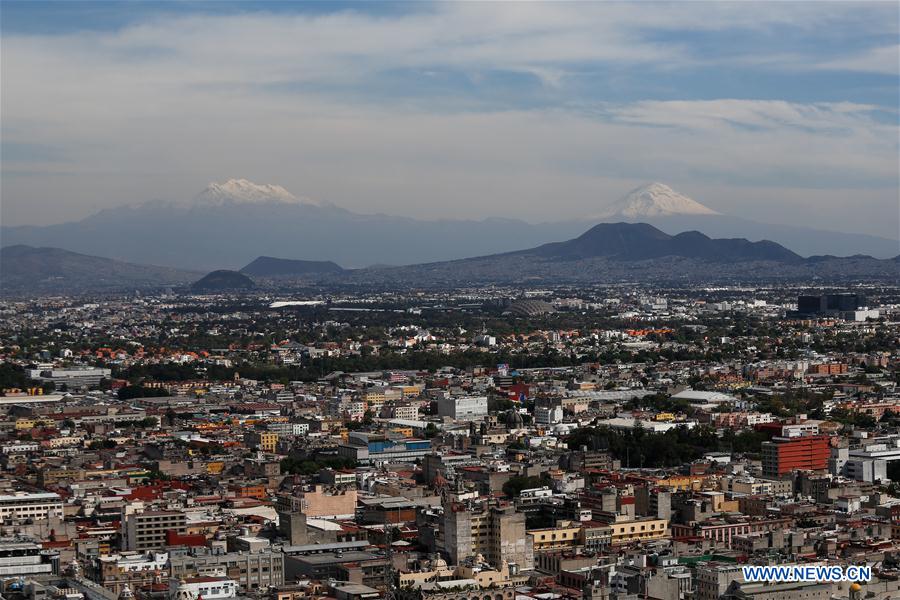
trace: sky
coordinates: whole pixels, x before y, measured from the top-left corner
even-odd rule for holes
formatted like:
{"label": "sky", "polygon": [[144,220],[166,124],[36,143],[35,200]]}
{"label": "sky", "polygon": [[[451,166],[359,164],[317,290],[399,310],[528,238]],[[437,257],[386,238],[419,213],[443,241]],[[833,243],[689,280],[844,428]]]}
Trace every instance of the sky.
{"label": "sky", "polygon": [[160,199],[187,202],[210,182],[237,178],[282,185],[293,193],[358,211],[435,218],[517,217],[534,223],[595,215],[636,186],[658,180],[723,213],[769,222],[900,237],[898,110],[900,103],[900,4],[849,2],[634,2],[275,3],[3,2],[0,6],[0,215],[3,225],[48,224],[81,219],[102,209]]}

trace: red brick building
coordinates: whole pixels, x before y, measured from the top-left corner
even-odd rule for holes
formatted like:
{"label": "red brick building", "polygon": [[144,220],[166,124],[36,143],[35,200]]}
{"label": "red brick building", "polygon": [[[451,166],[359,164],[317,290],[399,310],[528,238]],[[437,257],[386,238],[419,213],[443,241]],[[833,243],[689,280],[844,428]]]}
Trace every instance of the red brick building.
{"label": "red brick building", "polygon": [[797,470],[822,470],[827,468],[830,450],[830,437],[823,435],[808,435],[788,438],[784,437],[774,437],[770,442],[763,442],[762,451],[763,475],[769,477],[779,477]]}

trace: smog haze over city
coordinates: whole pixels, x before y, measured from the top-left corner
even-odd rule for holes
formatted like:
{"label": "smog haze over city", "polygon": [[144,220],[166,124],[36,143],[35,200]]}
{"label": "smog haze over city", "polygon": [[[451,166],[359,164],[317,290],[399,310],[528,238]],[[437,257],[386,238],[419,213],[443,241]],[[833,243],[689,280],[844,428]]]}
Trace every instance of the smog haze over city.
{"label": "smog haze over city", "polygon": [[900,597],[900,64],[900,5],[896,2],[0,2],[0,600],[889,600]]}

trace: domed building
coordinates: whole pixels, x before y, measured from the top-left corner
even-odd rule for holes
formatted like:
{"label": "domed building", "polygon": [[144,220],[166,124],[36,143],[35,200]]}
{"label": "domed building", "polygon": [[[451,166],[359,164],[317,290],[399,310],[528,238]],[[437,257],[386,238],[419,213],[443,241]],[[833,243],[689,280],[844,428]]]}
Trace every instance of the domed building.
{"label": "domed building", "polygon": [[517,410],[513,409],[506,412],[505,419],[505,423],[508,429],[513,430],[520,429],[524,427],[524,420],[522,415]]}

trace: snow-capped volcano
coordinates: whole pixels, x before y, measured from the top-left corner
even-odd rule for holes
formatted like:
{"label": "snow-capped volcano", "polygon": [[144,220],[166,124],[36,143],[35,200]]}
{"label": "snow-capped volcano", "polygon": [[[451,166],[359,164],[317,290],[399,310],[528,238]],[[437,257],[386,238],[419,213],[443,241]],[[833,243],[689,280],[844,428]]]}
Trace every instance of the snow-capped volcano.
{"label": "snow-capped volcano", "polygon": [[679,215],[715,215],[719,213],[661,183],[650,183],[633,190],[596,217],[605,218],[617,216],[632,219],[646,217],[653,217]]}
{"label": "snow-capped volcano", "polygon": [[296,204],[319,204],[309,199],[297,197],[282,186],[270,184],[257,184],[245,179],[231,179],[223,183],[212,182],[194,198],[194,205],[199,206],[220,206],[228,204],[252,204],[271,203]]}

